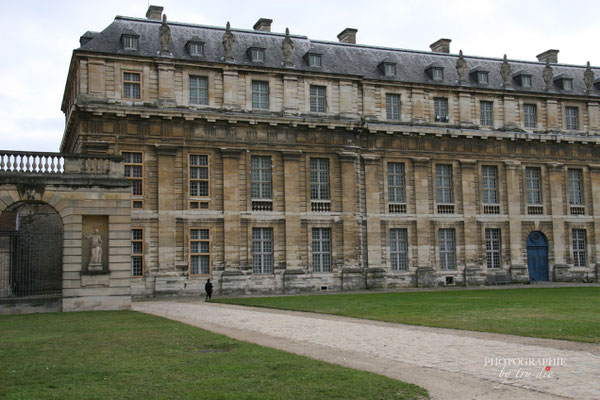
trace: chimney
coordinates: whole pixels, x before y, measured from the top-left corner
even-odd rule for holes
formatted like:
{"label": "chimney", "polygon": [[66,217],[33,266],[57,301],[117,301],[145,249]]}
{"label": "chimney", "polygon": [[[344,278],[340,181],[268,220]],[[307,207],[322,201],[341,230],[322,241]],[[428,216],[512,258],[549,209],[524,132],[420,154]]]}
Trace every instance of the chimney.
{"label": "chimney", "polygon": [[261,18],[254,24],[253,28],[255,31],[270,32],[271,32],[271,25],[273,21],[272,19],[262,18]]}
{"label": "chimney", "polygon": [[560,50],[550,49],[538,55],[537,56],[538,61],[542,63],[546,63],[547,60],[551,63],[555,64],[559,62],[557,56]]}
{"label": "chimney", "polygon": [[450,47],[451,39],[445,39],[443,38],[438,40],[430,45],[430,48],[432,52],[445,53],[450,53]]}
{"label": "chimney", "polygon": [[345,28],[341,33],[337,35],[339,42],[343,43],[356,44],[356,34],[358,30],[353,28]]}
{"label": "chimney", "polygon": [[159,20],[159,22],[162,18],[162,13],[164,8],[161,6],[150,5],[146,13],[146,18],[153,20]]}

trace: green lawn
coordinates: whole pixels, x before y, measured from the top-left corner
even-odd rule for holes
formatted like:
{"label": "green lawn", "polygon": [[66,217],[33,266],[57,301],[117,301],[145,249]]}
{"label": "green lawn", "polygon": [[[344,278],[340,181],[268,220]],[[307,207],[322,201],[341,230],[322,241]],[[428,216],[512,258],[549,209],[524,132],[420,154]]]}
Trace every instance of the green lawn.
{"label": "green lawn", "polygon": [[427,392],[419,387],[374,374],[354,370],[239,341],[166,319],[133,312],[97,312],[0,316],[0,398],[5,399],[402,399],[427,398]]}
{"label": "green lawn", "polygon": [[542,288],[495,290],[450,290],[390,293],[346,294],[247,298],[222,298],[214,301],[243,305],[316,312],[399,323],[500,333],[543,338],[549,338],[596,343],[600,343],[600,288],[592,287],[571,287],[569,288]]}

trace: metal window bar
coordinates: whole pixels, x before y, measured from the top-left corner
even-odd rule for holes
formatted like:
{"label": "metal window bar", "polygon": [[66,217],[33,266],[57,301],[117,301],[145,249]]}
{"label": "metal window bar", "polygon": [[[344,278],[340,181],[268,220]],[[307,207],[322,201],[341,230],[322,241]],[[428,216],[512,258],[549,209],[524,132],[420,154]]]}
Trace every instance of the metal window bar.
{"label": "metal window bar", "polygon": [[190,76],[189,82],[190,84],[190,90],[189,94],[190,96],[189,100],[190,104],[203,105],[208,105],[208,80],[206,77]]}
{"label": "metal window bar", "polygon": [[325,158],[310,158],[310,190],[311,200],[330,200],[329,179],[329,159]]}
{"label": "metal window bar", "polygon": [[587,265],[586,248],[586,229],[572,229],[573,254],[574,267],[584,267]]}
{"label": "metal window bar", "polygon": [[527,202],[529,204],[533,204],[535,205],[542,204],[541,199],[541,184],[540,180],[541,172],[540,168],[536,167],[526,167],[526,180]]}
{"label": "metal window bar", "polygon": [[252,199],[272,199],[272,162],[270,156],[251,156],[251,195]]}
{"label": "metal window bar", "polygon": [[312,233],[312,244],[313,266],[314,272],[331,272],[331,232],[330,228],[313,228]]}
{"label": "metal window bar", "polygon": [[496,166],[482,166],[482,199],[484,204],[497,204],[498,202],[497,181],[498,171]]}
{"label": "metal window bar", "polygon": [[501,264],[501,233],[500,229],[485,229],[486,252],[486,256],[487,268],[500,268]]}
{"label": "metal window bar", "polygon": [[456,269],[455,256],[455,233],[454,229],[439,229],[439,243],[440,265],[441,270],[452,270]]}
{"label": "metal window bar", "polygon": [[570,204],[573,205],[583,205],[582,174],[582,169],[568,169],[569,194]]}
{"label": "metal window bar", "polygon": [[408,270],[408,256],[407,233],[407,229],[390,229],[390,258],[391,270],[396,271],[404,271]]}
{"label": "metal window bar", "polygon": [[440,203],[451,204],[453,203],[452,192],[452,165],[446,164],[436,164],[436,180],[437,202]]}
{"label": "metal window bar", "polygon": [[273,228],[253,228],[253,273],[260,274],[266,274],[273,273]]}

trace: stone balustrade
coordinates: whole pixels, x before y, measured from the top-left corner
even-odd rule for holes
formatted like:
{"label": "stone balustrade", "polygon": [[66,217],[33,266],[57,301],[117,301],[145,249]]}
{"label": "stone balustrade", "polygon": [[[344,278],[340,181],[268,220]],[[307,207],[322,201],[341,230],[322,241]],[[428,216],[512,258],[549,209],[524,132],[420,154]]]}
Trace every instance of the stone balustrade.
{"label": "stone balustrade", "polygon": [[123,175],[124,170],[122,157],[111,155],[90,155],[16,151],[0,150],[0,173],[43,174],[77,174],[100,175]]}

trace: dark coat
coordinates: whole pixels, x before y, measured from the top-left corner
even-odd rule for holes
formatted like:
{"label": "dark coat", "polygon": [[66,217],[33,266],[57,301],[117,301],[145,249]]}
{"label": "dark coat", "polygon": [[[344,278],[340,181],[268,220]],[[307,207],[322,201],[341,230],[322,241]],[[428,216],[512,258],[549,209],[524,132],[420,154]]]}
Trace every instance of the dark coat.
{"label": "dark coat", "polygon": [[212,293],[213,286],[211,282],[207,282],[205,285],[205,289],[206,293]]}

